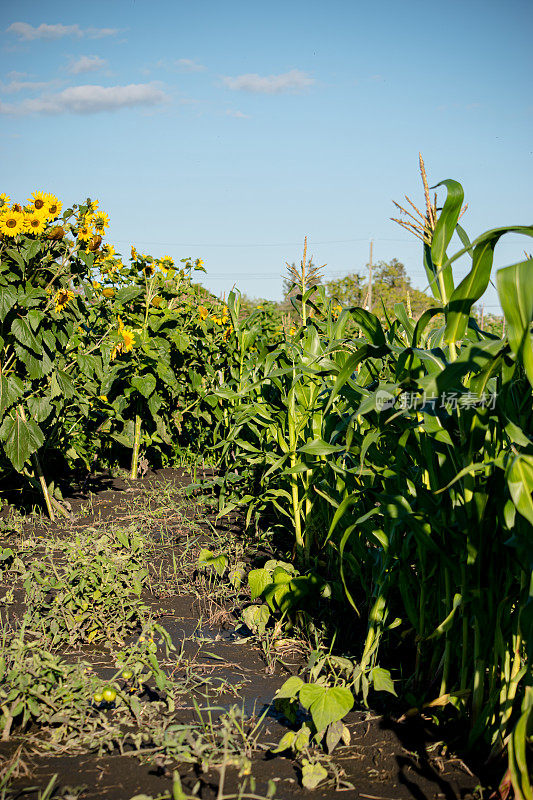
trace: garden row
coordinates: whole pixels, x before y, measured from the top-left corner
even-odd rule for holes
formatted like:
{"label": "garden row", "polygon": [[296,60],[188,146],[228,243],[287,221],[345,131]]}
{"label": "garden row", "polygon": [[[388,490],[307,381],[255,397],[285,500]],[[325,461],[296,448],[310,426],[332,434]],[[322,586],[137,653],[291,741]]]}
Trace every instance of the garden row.
{"label": "garden row", "polygon": [[[444,180],[447,195],[440,214],[430,206],[422,229],[424,265],[435,303],[415,321],[401,303],[384,322],[362,307],[338,309],[322,287],[306,283],[305,258],[293,303],[301,324],[287,332],[264,326],[261,308],[244,318],[237,291],[221,303],[191,281],[192,270],[203,268],[201,261],[156,259],[133,252],[127,265],[101,240],[108,219],[89,202],[60,216],[57,199],[36,192],[24,208],[5,203],[2,216],[0,330],[2,339],[0,403],[4,482],[17,476],[43,491],[51,515],[62,512],[61,497],[42,468],[42,453],[87,467],[116,458],[116,444],[131,452],[131,476],[137,476],[140,454],[160,462],[177,457],[191,441],[215,458],[219,471],[212,483],[222,517],[240,507],[256,531],[280,531],[288,554],[285,563],[253,571],[248,577],[259,625],[275,618],[337,636],[351,656],[352,667],[334,685],[366,700],[370,690],[400,692],[412,714],[425,712],[466,721],[468,746],[499,756],[505,753],[516,798],[532,798],[528,766],[533,724],[532,650],[533,646],[533,343],[533,264],[531,259],[497,270],[496,279],[506,327],[504,339],[480,329],[471,311],[489,285],[497,241],[508,232],[532,237],[533,227],[517,226],[489,230],[471,242],[458,222],[464,198],[461,185]],[[452,267],[461,255],[472,259],[467,276],[455,287]],[[340,610],[353,619],[353,637],[342,636],[333,623]],[[463,246],[450,258],[446,252],[455,233]],[[289,703],[301,699],[297,681],[286,691]],[[398,651],[406,654],[402,676],[396,673]]]}

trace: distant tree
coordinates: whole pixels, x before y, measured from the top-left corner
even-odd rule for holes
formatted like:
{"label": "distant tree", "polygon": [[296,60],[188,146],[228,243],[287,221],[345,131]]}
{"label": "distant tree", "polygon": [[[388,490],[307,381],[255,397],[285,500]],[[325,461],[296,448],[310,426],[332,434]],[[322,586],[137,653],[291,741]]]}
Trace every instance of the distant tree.
{"label": "distant tree", "polygon": [[364,277],[357,272],[353,272],[339,279],[333,279],[326,282],[326,290],[328,297],[336,301],[343,306],[363,306],[365,302],[368,289]]}
{"label": "distant tree", "polygon": [[[390,317],[394,312],[394,304],[402,303],[411,308],[411,314],[416,319],[428,308],[434,303],[431,297],[413,287],[403,263],[394,258],[390,262],[381,261],[374,266],[372,284],[372,312],[382,319],[385,317],[383,305]],[[343,306],[353,306],[366,307],[368,303],[368,277],[357,272],[353,272],[340,279],[326,281],[327,295]]]}
{"label": "distant tree", "polygon": [[412,286],[411,280],[407,274],[406,269],[403,263],[394,258],[389,262],[380,261],[374,269],[372,291],[372,310],[378,317],[384,317],[383,305],[390,316],[394,313],[394,304],[403,303],[406,307],[410,306],[412,317],[416,319],[427,309],[434,305],[434,300],[428,295]]}

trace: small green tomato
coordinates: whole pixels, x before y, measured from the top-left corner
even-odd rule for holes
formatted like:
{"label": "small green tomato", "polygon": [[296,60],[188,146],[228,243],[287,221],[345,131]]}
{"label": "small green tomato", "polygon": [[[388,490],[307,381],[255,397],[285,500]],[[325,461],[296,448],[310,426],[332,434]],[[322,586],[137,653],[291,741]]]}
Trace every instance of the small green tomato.
{"label": "small green tomato", "polygon": [[93,696],[93,700],[96,704],[100,704],[103,700],[103,694],[100,692],[95,692]]}
{"label": "small green tomato", "polygon": [[122,677],[125,681],[129,681],[133,677],[133,673],[131,670],[127,669],[122,672]]}
{"label": "small green tomato", "polygon": [[116,698],[116,692],[114,688],[110,686],[106,686],[103,690],[102,695],[105,702],[110,703],[114,702]]}

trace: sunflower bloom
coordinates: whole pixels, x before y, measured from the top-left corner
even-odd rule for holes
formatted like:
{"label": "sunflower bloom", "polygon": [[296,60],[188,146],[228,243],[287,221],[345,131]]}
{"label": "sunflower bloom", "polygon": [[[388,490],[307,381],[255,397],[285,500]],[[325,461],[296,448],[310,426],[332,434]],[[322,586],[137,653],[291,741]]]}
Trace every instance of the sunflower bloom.
{"label": "sunflower bloom", "polygon": [[133,246],[131,246],[131,260],[136,260],[138,256],[138,254],[136,248]]}
{"label": "sunflower bloom", "polygon": [[91,215],[91,223],[95,230],[99,234],[103,234],[109,225],[110,220],[108,216],[105,212],[99,211]]}
{"label": "sunflower bloom", "polygon": [[4,193],[0,193],[0,214],[6,213],[4,212],[8,210],[11,200],[11,198]]}
{"label": "sunflower bloom", "polygon": [[87,241],[93,238],[94,232],[90,224],[85,217],[81,222],[81,224],[77,232],[77,236],[78,240]]}
{"label": "sunflower bloom", "polygon": [[169,256],[164,256],[157,261],[158,265],[161,271],[164,275],[166,277],[169,271],[174,268],[174,260]]}
{"label": "sunflower bloom", "polygon": [[201,304],[198,308],[198,313],[201,320],[205,320],[208,316],[209,313],[207,309],[202,305]]}
{"label": "sunflower bloom", "polygon": [[46,226],[46,218],[41,214],[34,212],[29,212],[24,215],[24,225],[27,232],[35,234],[40,234],[45,230]]}
{"label": "sunflower bloom", "polygon": [[62,204],[55,195],[49,193],[46,195],[45,206],[45,211],[47,216],[51,219],[55,219],[61,212],[62,208]]}
{"label": "sunflower bloom", "polygon": [[71,290],[65,289],[60,289],[56,294],[54,299],[55,301],[55,313],[61,313],[72,299],[74,298],[74,294]]}
{"label": "sunflower bloom", "polygon": [[20,211],[11,209],[0,216],[0,232],[5,236],[13,237],[20,233],[24,230],[24,214]]}
{"label": "sunflower bloom", "polygon": [[34,191],[31,196],[31,198],[27,201],[27,205],[34,209],[38,212],[46,214],[46,204],[48,195],[41,191]]}
{"label": "sunflower bloom", "polygon": [[120,333],[124,341],[123,348],[124,352],[128,352],[132,350],[135,336],[132,330],[125,328],[123,328]]}

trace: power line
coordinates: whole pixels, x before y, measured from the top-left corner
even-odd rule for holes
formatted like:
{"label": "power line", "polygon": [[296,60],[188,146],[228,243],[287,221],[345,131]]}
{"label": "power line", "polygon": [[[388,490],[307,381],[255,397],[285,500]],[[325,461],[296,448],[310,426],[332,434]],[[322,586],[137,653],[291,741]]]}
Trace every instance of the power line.
{"label": "power line", "polygon": [[[189,248],[204,248],[211,247],[230,248],[283,247],[302,246],[302,242],[264,243],[195,243],[169,242],[163,242],[144,240],[135,240],[135,244],[166,246]],[[362,237],[360,238],[337,240],[323,240],[314,242],[313,245],[338,244],[361,242],[368,242],[369,237]],[[419,246],[417,241],[409,239],[383,238],[379,239],[373,238],[377,242],[391,242],[415,245]],[[113,239],[113,241],[122,244],[131,244],[131,240],[125,240]]]}

